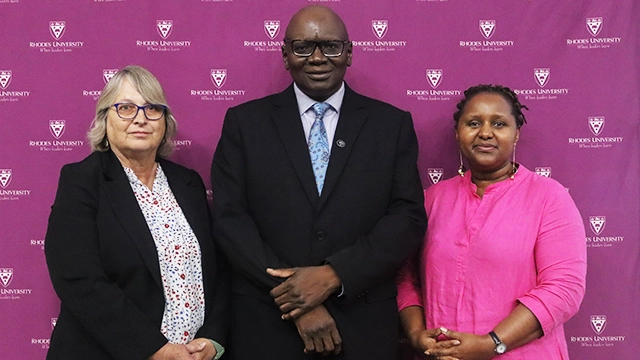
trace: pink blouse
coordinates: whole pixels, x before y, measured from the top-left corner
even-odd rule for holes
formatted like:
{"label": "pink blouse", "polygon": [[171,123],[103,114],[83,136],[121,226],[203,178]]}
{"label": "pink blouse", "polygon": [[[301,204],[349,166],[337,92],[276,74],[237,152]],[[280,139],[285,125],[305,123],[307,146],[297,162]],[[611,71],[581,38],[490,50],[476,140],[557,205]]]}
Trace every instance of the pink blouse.
{"label": "pink blouse", "polygon": [[585,292],[586,260],[585,231],[581,217],[567,190],[555,180],[538,175],[521,166],[514,179],[509,179],[487,186],[482,200],[476,193],[476,186],[470,181],[471,173],[442,181],[425,191],[425,206],[429,221],[425,241],[417,257],[409,258],[397,276],[399,310],[415,305],[423,307],[427,328],[445,327],[455,331],[486,335],[520,303],[532,311],[542,326],[544,336],[524,346],[508,351],[499,359],[568,359],[568,352],[562,324],[577,312]]}

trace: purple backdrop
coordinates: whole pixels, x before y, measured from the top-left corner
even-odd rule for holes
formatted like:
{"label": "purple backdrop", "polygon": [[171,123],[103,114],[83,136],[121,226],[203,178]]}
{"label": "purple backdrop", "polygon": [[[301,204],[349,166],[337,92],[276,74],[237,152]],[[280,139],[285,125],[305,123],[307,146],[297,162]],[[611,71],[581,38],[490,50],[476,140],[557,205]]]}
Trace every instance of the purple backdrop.
{"label": "purple backdrop", "polygon": [[638,331],[640,296],[640,113],[639,86],[640,5],[634,0],[535,1],[383,0],[365,2],[352,0],[290,0],[274,2],[227,0],[158,1],[150,0],[62,0],[56,1],[0,0],[2,32],[0,39],[0,299],[0,359],[44,359],[59,303],[48,278],[43,249],[47,220],[61,166],[89,155],[86,132],[93,116],[96,99],[112,71],[135,63],[149,68],[162,82],[179,124],[178,147],[171,159],[193,168],[208,182],[210,163],[220,132],[223,117],[227,107],[283,89],[291,82],[280,57],[280,46],[289,17],[300,7],[313,3],[329,5],[344,17],[354,44],[353,64],[345,78],[355,90],[412,111],[420,143],[420,168],[424,187],[456,174],[457,156],[451,116],[464,88],[480,83],[500,83],[516,89],[530,110],[518,146],[518,161],[542,176],[551,176],[566,186],[580,209],[587,232],[589,263],[587,294],[579,313],[565,325],[572,359],[634,359],[640,351]]}

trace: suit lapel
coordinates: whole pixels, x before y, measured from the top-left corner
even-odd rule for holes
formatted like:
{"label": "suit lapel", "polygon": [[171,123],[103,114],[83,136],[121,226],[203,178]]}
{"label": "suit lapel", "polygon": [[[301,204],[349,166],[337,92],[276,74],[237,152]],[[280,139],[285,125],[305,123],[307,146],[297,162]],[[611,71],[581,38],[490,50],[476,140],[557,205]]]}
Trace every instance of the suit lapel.
{"label": "suit lapel", "polygon": [[159,287],[162,288],[162,283],[158,258],[155,244],[145,219],[141,211],[122,166],[116,157],[112,152],[107,152],[103,158],[103,169],[106,180],[102,184],[107,195],[108,200],[113,212],[140,252],[145,263]]}
{"label": "suit lapel", "polygon": [[272,114],[272,119],[277,129],[286,152],[309,199],[315,207],[319,197],[316,186],[307,144],[305,137],[294,91],[292,86],[291,86],[275,97],[273,103],[275,108]]}
{"label": "suit lapel", "polygon": [[[323,189],[318,206],[318,211],[329,197],[343,171],[360,131],[368,116],[368,112],[364,111],[364,103],[360,100],[363,98],[348,87],[346,87],[336,131],[334,136],[330,159]],[[342,143],[344,146],[337,145]]]}

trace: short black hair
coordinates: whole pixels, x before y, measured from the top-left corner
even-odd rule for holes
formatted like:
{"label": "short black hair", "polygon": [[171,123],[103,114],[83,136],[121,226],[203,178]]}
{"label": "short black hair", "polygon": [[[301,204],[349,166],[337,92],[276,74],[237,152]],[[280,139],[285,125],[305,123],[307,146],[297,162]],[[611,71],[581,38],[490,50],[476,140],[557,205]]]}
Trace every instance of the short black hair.
{"label": "short black hair", "polygon": [[527,121],[522,111],[523,108],[529,110],[525,105],[521,104],[515,92],[509,88],[501,85],[481,84],[469,88],[464,91],[464,98],[456,105],[458,110],[454,113],[453,117],[457,127],[457,125],[467,102],[476,95],[483,93],[493,93],[501,95],[510,105],[512,110],[512,115],[514,116],[516,123],[518,129]]}

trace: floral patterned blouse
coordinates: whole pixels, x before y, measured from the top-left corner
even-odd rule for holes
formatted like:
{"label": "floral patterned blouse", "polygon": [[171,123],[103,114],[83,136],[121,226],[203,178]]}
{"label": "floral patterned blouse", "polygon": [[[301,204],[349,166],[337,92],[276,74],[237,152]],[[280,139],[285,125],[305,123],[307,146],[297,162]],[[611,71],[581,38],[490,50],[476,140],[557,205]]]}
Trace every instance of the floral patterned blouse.
{"label": "floral patterned blouse", "polygon": [[200,247],[197,239],[184,215],[171,190],[168,181],[158,163],[152,191],[139,180],[132,169],[124,167],[125,172],[153,237],[157,250],[165,299],[165,307],[161,327],[161,331],[171,344],[184,344],[194,339],[196,333],[203,324],[204,320],[204,294]]}

